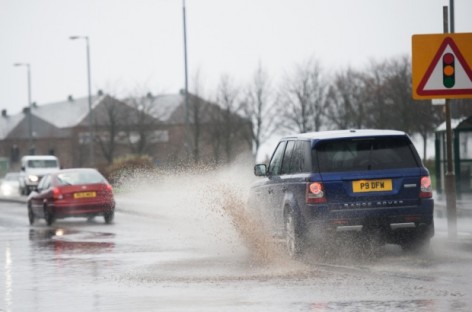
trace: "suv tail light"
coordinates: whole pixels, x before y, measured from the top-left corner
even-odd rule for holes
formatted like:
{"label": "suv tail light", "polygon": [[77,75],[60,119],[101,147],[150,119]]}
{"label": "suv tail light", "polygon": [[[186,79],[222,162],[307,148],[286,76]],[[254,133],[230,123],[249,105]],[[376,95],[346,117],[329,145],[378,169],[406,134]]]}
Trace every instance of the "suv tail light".
{"label": "suv tail light", "polygon": [[422,198],[431,198],[432,196],[432,187],[431,180],[429,176],[425,176],[421,178],[420,187],[420,192],[419,197]]}
{"label": "suv tail light", "polygon": [[306,203],[308,204],[312,204],[325,203],[327,200],[324,193],[324,188],[322,183],[320,182],[309,182],[311,183],[307,183],[306,192]]}

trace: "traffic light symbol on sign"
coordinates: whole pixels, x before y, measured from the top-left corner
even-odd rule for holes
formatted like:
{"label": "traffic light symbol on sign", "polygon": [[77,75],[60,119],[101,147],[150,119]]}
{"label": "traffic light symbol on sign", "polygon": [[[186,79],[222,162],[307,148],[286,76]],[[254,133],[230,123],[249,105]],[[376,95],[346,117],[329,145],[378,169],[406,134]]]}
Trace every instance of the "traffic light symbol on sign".
{"label": "traffic light symbol on sign", "polygon": [[455,84],[455,66],[454,68],[455,59],[454,55],[451,53],[445,53],[443,57],[443,85],[447,88],[452,88]]}

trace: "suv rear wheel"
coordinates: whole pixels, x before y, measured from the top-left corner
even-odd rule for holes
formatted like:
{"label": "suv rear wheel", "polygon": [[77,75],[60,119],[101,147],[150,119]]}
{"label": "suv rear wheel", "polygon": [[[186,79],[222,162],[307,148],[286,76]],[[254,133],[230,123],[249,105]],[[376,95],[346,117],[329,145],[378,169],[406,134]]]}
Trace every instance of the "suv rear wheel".
{"label": "suv rear wheel", "polygon": [[430,238],[421,238],[423,239],[415,238],[417,239],[412,239],[408,241],[403,242],[400,244],[402,249],[407,252],[418,252],[427,251],[430,247]]}
{"label": "suv rear wheel", "polygon": [[304,244],[303,239],[298,220],[294,212],[292,211],[285,214],[285,242],[288,254],[292,258],[296,258],[300,257],[303,253],[304,249]]}
{"label": "suv rear wheel", "polygon": [[430,242],[431,238],[434,234],[434,224],[429,225],[422,225],[413,233],[408,236],[402,238],[400,242],[401,248],[405,251],[411,252],[415,252],[428,251],[430,247]]}

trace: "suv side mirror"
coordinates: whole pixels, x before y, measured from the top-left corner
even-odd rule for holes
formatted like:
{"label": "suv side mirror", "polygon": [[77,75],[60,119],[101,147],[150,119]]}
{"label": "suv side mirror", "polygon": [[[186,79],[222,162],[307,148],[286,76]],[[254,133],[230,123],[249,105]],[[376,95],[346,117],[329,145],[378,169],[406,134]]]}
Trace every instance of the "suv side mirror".
{"label": "suv side mirror", "polygon": [[25,166],[22,166],[21,169],[21,171],[25,171]]}
{"label": "suv side mirror", "polygon": [[264,164],[258,164],[254,166],[254,174],[257,176],[266,176],[267,174],[267,166]]}

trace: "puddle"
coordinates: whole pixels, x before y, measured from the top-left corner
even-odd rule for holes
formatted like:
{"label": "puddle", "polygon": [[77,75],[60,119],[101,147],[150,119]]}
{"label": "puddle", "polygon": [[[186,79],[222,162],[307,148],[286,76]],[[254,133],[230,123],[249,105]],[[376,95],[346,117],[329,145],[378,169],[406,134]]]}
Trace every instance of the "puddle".
{"label": "puddle", "polygon": [[108,252],[115,247],[115,242],[103,241],[104,239],[109,240],[114,238],[116,234],[99,232],[83,231],[57,227],[59,228],[37,229],[30,229],[28,234],[29,240],[35,244],[39,248],[45,249],[50,249],[57,253],[69,252],[70,253],[83,253],[81,254]]}

